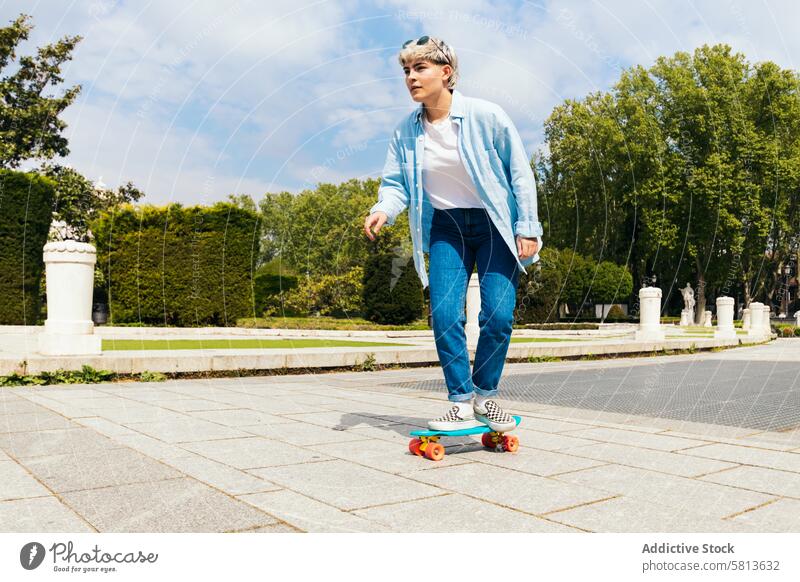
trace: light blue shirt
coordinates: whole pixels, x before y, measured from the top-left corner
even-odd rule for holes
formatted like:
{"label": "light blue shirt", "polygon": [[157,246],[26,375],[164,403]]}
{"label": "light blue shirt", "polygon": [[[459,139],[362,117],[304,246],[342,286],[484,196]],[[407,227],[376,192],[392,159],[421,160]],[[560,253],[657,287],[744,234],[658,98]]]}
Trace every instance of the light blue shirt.
{"label": "light blue shirt", "polygon": [[[511,119],[499,105],[482,99],[466,97],[458,91],[453,90],[449,117],[459,125],[458,150],[467,172],[471,178],[488,214],[522,269],[539,260],[539,254],[521,260],[518,256],[515,236],[536,237],[541,251],[543,230],[538,218],[536,186],[532,169],[521,139]],[[408,207],[415,268],[424,288],[428,286],[428,277],[423,254],[430,251],[430,232],[434,206],[424,194],[422,177],[425,134],[422,119],[424,108],[422,104],[396,127],[390,142],[378,195],[379,200],[369,212],[384,211],[388,218],[386,225],[392,226],[400,213]]]}

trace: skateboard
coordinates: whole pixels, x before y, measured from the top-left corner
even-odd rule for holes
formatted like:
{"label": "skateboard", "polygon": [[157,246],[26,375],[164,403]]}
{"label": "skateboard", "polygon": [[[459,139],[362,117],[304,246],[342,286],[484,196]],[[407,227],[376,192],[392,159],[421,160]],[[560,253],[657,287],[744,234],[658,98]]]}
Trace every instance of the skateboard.
{"label": "skateboard", "polygon": [[[505,451],[516,452],[519,447],[519,440],[517,436],[494,431],[489,426],[483,425],[475,427],[451,431],[416,430],[409,433],[413,437],[409,443],[409,451],[413,454],[437,461],[441,460],[445,454],[445,447],[437,441],[442,436],[452,437],[482,434],[481,442],[483,446],[501,452]],[[513,416],[517,426],[521,423],[520,416]]]}

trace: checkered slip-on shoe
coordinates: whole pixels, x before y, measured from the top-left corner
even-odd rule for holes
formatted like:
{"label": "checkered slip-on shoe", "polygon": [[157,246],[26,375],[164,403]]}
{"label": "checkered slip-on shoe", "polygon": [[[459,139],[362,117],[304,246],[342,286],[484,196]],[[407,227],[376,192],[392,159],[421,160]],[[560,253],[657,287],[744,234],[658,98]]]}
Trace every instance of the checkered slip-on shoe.
{"label": "checkered slip-on shoe", "polygon": [[486,400],[482,407],[478,405],[477,400],[474,404],[474,413],[477,420],[489,426],[493,431],[502,432],[507,432],[513,430],[516,426],[516,422],[513,417],[501,409],[495,401],[491,400]]}
{"label": "checkered slip-on shoe", "polygon": [[479,427],[482,423],[477,421],[472,414],[467,413],[463,418],[459,412],[459,406],[454,405],[446,414],[428,422],[428,429],[436,431],[451,431]]}

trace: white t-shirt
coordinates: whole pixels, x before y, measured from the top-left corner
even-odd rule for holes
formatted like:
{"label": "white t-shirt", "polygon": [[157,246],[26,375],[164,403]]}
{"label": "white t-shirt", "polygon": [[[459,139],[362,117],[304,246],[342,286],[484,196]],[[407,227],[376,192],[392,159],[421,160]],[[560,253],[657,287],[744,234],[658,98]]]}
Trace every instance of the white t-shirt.
{"label": "white t-shirt", "polygon": [[480,208],[484,206],[471,179],[467,173],[457,147],[459,125],[448,116],[434,124],[428,121],[427,116],[423,114],[425,137],[422,177],[423,191],[430,201],[433,207],[439,209],[464,208]]}

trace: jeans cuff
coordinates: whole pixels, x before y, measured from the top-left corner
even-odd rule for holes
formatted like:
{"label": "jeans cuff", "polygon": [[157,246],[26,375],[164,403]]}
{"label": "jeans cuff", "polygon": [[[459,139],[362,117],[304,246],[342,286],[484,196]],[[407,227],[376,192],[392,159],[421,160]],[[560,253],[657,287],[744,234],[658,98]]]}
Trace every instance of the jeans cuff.
{"label": "jeans cuff", "polygon": [[480,388],[476,386],[474,389],[477,394],[482,396],[485,397],[494,397],[497,395],[498,391],[497,389],[489,390],[485,390]]}
{"label": "jeans cuff", "polygon": [[463,394],[452,394],[448,395],[448,400],[452,402],[466,402],[470,401],[473,397],[473,392]]}

